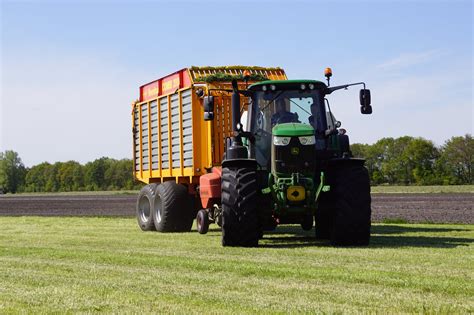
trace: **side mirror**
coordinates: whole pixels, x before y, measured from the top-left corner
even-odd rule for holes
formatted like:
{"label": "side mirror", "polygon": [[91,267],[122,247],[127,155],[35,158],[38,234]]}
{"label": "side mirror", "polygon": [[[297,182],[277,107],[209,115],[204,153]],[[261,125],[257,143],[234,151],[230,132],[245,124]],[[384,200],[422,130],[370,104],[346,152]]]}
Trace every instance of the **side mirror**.
{"label": "side mirror", "polygon": [[360,105],[363,106],[370,106],[371,104],[371,97],[370,90],[366,89],[361,89],[360,92]]}
{"label": "side mirror", "polygon": [[210,121],[214,119],[214,96],[204,96],[203,104],[204,110],[204,120],[206,121]]}
{"label": "side mirror", "polygon": [[362,114],[372,114],[372,106],[370,105],[366,105],[368,106],[361,106],[361,108],[360,109]]}

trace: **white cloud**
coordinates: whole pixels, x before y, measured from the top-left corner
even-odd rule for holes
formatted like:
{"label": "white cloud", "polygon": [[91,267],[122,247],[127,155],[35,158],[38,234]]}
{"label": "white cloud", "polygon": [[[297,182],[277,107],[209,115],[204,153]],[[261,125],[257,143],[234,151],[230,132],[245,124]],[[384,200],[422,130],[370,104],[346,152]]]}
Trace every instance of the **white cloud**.
{"label": "white cloud", "polygon": [[420,64],[426,63],[443,56],[444,53],[440,50],[432,50],[421,52],[403,53],[396,57],[386,61],[378,65],[377,64],[377,68],[385,70],[396,70],[407,67]]}

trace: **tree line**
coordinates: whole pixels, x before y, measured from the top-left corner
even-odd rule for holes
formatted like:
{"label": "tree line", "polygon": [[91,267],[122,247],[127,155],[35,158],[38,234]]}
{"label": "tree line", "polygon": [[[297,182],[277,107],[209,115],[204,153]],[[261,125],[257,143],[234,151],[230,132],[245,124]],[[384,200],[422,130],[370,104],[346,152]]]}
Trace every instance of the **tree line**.
{"label": "tree line", "polygon": [[366,159],[366,165],[373,185],[387,184],[392,185],[431,185],[474,184],[474,140],[469,133],[464,136],[455,136],[448,140],[440,147],[435,146],[433,142],[420,137],[413,137],[407,136],[396,138],[384,138],[371,145],[365,144],[351,144],[351,151],[355,157],[361,157]]}
{"label": "tree line", "polygon": [[57,162],[53,164],[46,162],[41,163],[30,168],[25,167],[17,153],[13,151],[6,151],[0,154],[0,188],[4,193],[9,192],[13,193],[18,192],[51,192],[84,191],[123,190],[139,189],[141,185],[134,181],[132,174],[133,168],[132,160],[128,159],[123,159],[119,160],[103,157],[83,165],[75,161]]}
{"label": "tree line", "polygon": [[[438,148],[432,141],[423,138],[406,136],[397,138],[384,138],[371,145],[365,144],[351,144],[351,150],[354,156],[366,159],[366,165],[373,185],[431,185],[474,184],[474,140],[470,134],[463,136],[452,137]],[[103,157],[83,165],[75,161],[59,162],[52,164],[45,162],[29,168],[25,167],[17,153],[13,151],[0,152],[0,189],[3,193],[32,192],[96,191],[101,190],[127,190],[138,189],[142,185],[133,179],[133,162],[129,159],[119,160]]]}

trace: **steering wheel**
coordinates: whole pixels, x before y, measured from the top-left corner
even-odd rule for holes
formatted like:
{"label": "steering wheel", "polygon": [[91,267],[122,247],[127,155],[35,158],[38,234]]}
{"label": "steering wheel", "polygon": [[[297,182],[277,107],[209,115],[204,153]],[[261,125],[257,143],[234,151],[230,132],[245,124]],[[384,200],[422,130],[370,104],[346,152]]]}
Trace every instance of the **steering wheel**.
{"label": "steering wheel", "polygon": [[275,125],[285,123],[294,123],[299,122],[298,115],[295,113],[289,113],[289,112],[285,114],[278,117],[275,123]]}

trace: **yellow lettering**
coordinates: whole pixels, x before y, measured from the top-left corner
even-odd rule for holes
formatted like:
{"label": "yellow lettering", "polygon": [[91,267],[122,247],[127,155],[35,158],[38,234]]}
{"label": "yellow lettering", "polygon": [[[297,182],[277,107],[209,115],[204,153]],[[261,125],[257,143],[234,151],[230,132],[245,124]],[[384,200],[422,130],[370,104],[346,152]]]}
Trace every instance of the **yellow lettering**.
{"label": "yellow lettering", "polygon": [[166,91],[173,88],[173,84],[172,81],[168,80],[169,81],[164,81],[163,84],[163,90]]}
{"label": "yellow lettering", "polygon": [[152,87],[154,88],[148,88],[144,89],[143,94],[144,94],[144,98],[146,98],[153,97],[158,95],[158,88],[156,87]]}
{"label": "yellow lettering", "polygon": [[179,76],[178,78],[174,78],[173,81],[173,88],[179,87],[179,82],[180,84]]}

